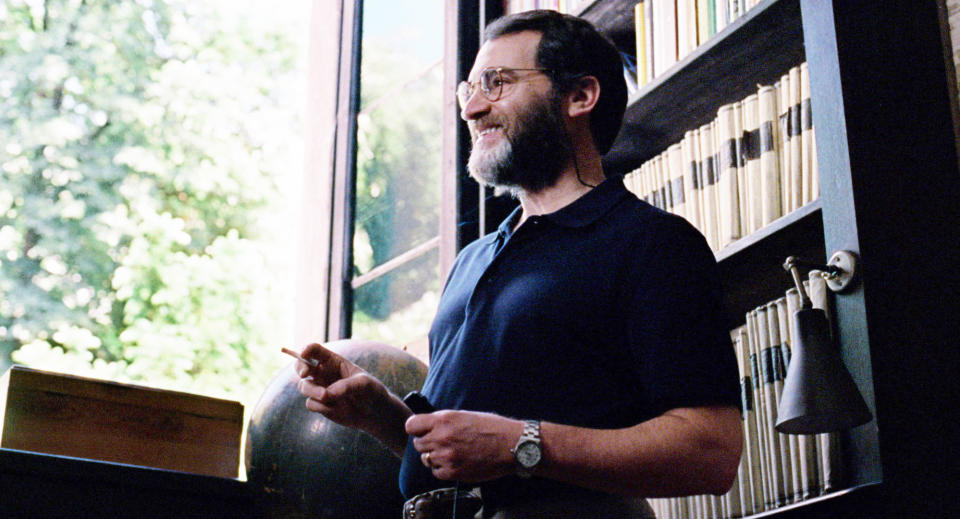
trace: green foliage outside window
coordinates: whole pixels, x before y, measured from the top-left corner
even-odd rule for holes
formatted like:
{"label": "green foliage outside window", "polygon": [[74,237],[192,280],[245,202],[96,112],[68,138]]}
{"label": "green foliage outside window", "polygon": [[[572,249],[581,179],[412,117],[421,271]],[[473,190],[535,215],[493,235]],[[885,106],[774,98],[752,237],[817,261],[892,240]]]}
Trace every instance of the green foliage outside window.
{"label": "green foliage outside window", "polygon": [[305,19],[303,11],[284,17],[282,8],[270,7],[276,16],[251,16],[239,6],[250,3],[183,0],[10,0],[0,5],[0,371],[12,362],[120,380],[249,400],[284,361],[277,353],[277,325],[286,317],[276,287],[288,269],[287,258],[273,259],[265,253],[286,238],[264,230],[282,199],[278,175],[289,173],[290,155],[299,160],[299,101],[293,89],[300,33],[290,20]]}

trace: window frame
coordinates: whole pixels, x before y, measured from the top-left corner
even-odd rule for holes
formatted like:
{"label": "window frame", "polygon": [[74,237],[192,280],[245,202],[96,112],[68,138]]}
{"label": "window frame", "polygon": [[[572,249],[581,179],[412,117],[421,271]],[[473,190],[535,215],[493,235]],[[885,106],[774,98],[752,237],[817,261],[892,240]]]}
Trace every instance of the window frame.
{"label": "window frame", "polygon": [[[330,143],[327,161],[307,166],[315,199],[320,199],[319,210],[308,207],[304,214],[307,221],[319,221],[310,215],[322,217],[322,231],[309,231],[301,262],[307,268],[301,271],[301,300],[309,302],[297,318],[298,338],[305,340],[335,340],[352,336],[353,296],[355,290],[435,249],[439,249],[439,278],[442,283],[453,264],[457,251],[479,234],[460,224],[464,206],[471,207],[476,215],[477,187],[463,189],[466,175],[466,154],[469,150],[469,133],[459,117],[455,93],[456,84],[467,75],[478,45],[474,44],[474,49],[467,60],[462,59],[461,44],[472,37],[461,30],[465,25],[479,26],[477,0],[465,0],[444,3],[444,24],[442,136],[440,216],[437,236],[415,246],[362,275],[353,276],[353,245],[356,211],[357,146],[358,118],[360,112],[360,67],[362,56],[363,0],[350,1],[342,0],[332,7],[321,0],[314,0],[313,47],[320,47],[319,39],[329,39],[330,27],[319,27],[318,17],[331,18],[332,10],[338,11],[339,44],[335,52],[311,61],[316,66],[335,61],[336,93],[327,98],[328,107],[310,106],[310,114],[329,115],[333,120],[332,130],[313,123],[316,138],[310,138],[311,147],[323,147],[323,143]],[[311,92],[325,87],[320,83],[331,84],[329,76],[320,71],[311,75]],[[310,297],[321,289],[323,297]],[[478,30],[471,35],[475,42],[479,36]],[[465,24],[464,17],[474,21]]]}

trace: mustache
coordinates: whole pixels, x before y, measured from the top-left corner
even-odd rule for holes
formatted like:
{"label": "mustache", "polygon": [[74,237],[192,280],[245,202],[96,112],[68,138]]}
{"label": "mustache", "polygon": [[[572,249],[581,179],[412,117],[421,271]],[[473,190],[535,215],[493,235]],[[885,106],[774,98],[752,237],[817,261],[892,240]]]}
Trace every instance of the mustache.
{"label": "mustache", "polygon": [[467,121],[468,130],[470,131],[471,135],[476,136],[479,132],[479,127],[487,127],[496,126],[506,128],[505,122],[501,117],[489,115],[478,119]]}

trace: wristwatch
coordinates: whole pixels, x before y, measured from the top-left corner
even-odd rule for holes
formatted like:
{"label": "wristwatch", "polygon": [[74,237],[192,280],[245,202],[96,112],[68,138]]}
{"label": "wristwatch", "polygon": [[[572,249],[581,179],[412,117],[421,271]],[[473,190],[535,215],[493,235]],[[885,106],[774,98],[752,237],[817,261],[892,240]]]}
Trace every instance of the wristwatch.
{"label": "wristwatch", "polygon": [[522,433],[517,443],[511,452],[513,453],[517,464],[517,474],[523,478],[529,478],[535,468],[541,460],[542,456],[540,432],[540,422],[537,420],[525,420]]}

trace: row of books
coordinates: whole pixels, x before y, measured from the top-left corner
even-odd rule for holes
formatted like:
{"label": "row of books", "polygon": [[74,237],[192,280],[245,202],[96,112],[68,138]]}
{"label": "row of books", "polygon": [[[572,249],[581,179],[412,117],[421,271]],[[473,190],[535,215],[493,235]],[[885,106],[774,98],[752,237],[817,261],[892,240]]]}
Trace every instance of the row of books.
{"label": "row of books", "polygon": [[504,13],[509,14],[530,10],[543,9],[548,9],[571,14],[578,12],[587,4],[593,0],[504,0]]}
{"label": "row of books", "polygon": [[637,85],[642,86],[654,78],[663,74],[666,70],[757,4],[760,0],[641,0],[634,6],[636,39]]}
{"label": "row of books", "polygon": [[714,250],[718,250],[810,202],[820,195],[807,65],[803,63],[782,76],[777,84],[758,87],[758,91],[741,101],[720,106],[715,119],[709,123],[686,132],[683,140],[670,146],[662,153],[625,175],[624,184],[639,197],[660,208],[683,216],[700,230]]}
{"label": "row of books", "polygon": [[[778,404],[795,339],[789,317],[800,308],[800,297],[796,288],[790,288],[783,297],[760,306],[746,314],[745,324],[730,332],[740,369],[744,446],[737,478],[729,492],[722,496],[696,496],[650,500],[659,519],[731,519],[755,514],[838,490],[843,485],[840,443],[838,433],[811,435],[784,435],[775,430]],[[821,272],[812,270],[804,286],[815,308],[824,309],[830,315],[827,287]]]}

